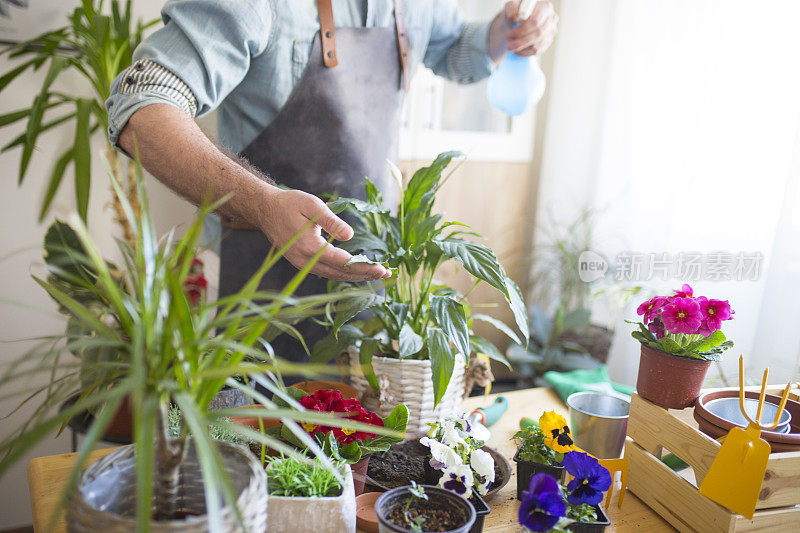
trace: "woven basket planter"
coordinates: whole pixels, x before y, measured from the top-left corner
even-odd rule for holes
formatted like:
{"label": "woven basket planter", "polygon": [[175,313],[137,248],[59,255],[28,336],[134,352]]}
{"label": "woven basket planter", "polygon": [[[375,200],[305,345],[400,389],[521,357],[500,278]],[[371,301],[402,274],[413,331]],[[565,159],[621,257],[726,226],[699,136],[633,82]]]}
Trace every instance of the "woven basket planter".
{"label": "woven basket planter", "polygon": [[356,533],[356,503],[353,482],[353,477],[349,466],[345,465],[345,482],[340,496],[311,498],[307,497],[269,496],[269,512],[267,532],[272,533],[294,533],[300,531],[305,531],[317,533]]}
{"label": "woven basket planter", "polygon": [[445,393],[438,404],[434,407],[434,396],[431,364],[429,360],[406,360],[375,356],[372,360],[373,368],[381,390],[377,395],[362,374],[357,350],[348,350],[351,368],[351,385],[358,391],[363,405],[383,417],[387,416],[394,407],[402,403],[408,407],[409,415],[407,430],[411,432],[428,432],[428,422],[432,422],[443,416],[454,415],[459,412],[464,394],[465,365],[461,356],[457,355],[453,373]]}
{"label": "woven basket planter", "polygon": [[[66,511],[67,532],[75,533],[128,533],[136,530],[135,507],[136,502],[135,459],[133,446],[126,446],[107,455],[92,464],[82,473],[76,495],[71,499]],[[254,456],[242,446],[217,442],[235,491],[239,494],[237,504],[243,520],[244,529],[238,526],[232,508],[224,507],[222,514],[223,530],[227,532],[264,532],[267,524],[267,483],[266,473]],[[176,511],[180,515],[186,515],[185,519],[150,522],[150,531],[158,533],[176,532],[187,533],[209,532],[209,528],[202,475],[194,447],[191,443],[187,443],[187,454],[181,465]]]}

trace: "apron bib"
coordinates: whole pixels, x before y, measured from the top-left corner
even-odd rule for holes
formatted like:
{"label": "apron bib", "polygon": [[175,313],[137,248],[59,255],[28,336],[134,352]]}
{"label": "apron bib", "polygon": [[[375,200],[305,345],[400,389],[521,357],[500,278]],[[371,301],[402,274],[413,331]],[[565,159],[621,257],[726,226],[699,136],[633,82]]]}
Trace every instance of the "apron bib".
{"label": "apron bib", "polygon": [[[407,42],[399,0],[395,1],[395,28],[334,28],[331,0],[318,0],[321,30],[315,34],[308,64],[284,106],[273,120],[240,154],[252,164],[282,185],[317,195],[336,193],[341,196],[365,199],[364,176],[369,177],[381,192],[387,206],[395,206],[398,196],[397,186],[390,174],[386,159],[397,160],[401,105],[408,80],[407,67]],[[223,236],[220,247],[220,298],[237,292],[262,264],[271,246],[262,232],[223,222]],[[280,259],[261,281],[260,290],[281,290],[298,271],[286,259]],[[300,342],[285,333],[270,342],[276,355],[292,361],[302,361],[308,358]],[[309,348],[325,335],[325,330],[310,319],[295,325]],[[326,280],[310,274],[294,293],[299,296],[326,293]]]}

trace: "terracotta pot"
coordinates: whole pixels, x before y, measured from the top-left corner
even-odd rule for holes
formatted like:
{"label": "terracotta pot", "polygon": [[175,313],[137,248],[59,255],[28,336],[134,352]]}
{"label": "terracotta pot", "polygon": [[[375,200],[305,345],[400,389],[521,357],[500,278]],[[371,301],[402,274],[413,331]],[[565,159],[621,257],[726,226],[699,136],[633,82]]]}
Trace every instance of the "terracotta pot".
{"label": "terracotta pot", "polygon": [[640,396],[664,408],[681,409],[692,406],[698,397],[711,361],[706,361],[676,356],[652,349],[642,344],[640,361],[636,389]]}
{"label": "terracotta pot", "polygon": [[132,441],[133,437],[133,415],[129,396],[125,396],[124,400],[122,401],[105,432],[105,436],[108,436],[118,440],[127,440]]}
{"label": "terracotta pot", "polygon": [[364,456],[357,462],[351,465],[355,495],[358,496],[363,493],[371,454],[369,454]]}

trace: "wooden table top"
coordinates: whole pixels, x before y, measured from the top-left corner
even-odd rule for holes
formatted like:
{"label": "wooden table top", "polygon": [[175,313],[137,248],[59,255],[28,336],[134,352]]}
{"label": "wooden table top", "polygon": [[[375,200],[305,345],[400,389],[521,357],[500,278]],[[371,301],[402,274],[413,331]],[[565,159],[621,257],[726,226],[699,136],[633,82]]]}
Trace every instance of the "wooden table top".
{"label": "wooden table top", "polygon": [[[59,516],[53,528],[48,527],[70,468],[76,454],[62,454],[33,459],[28,466],[28,474],[34,529],[39,532],[63,533],[65,529],[63,517]],[[567,408],[552,390],[545,388],[539,388],[510,392],[501,394],[509,400],[509,409],[497,423],[491,427],[492,437],[488,443],[509,458],[513,457],[517,447],[510,439],[517,430],[519,420],[524,416],[538,417],[544,410],[553,410],[567,416]],[[624,533],[636,531],[654,533],[675,531],[671,526],[631,493],[627,493],[621,508],[616,507],[616,492],[607,513],[613,523],[605,531]],[[516,475],[513,468],[511,481],[490,501],[491,513],[486,517],[483,532],[490,533],[523,531],[517,521],[519,503],[516,499]],[[465,409],[489,405],[497,395],[471,398],[464,402]],[[92,451],[90,461],[95,461],[115,448]]]}

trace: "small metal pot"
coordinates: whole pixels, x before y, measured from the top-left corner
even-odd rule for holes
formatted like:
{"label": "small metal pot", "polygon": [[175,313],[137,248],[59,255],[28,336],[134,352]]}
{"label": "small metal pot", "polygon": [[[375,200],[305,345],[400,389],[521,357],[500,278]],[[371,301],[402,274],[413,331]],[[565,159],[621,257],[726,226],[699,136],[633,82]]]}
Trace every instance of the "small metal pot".
{"label": "small metal pot", "polygon": [[566,401],[569,408],[570,424],[573,440],[578,447],[601,459],[620,458],[625,441],[630,402],[618,397],[603,393],[588,391],[571,394]]}

